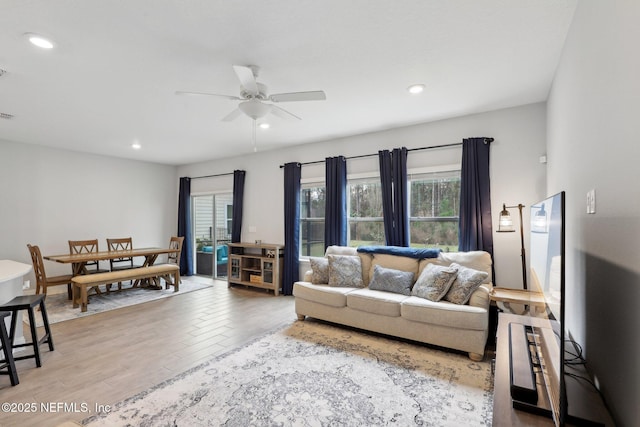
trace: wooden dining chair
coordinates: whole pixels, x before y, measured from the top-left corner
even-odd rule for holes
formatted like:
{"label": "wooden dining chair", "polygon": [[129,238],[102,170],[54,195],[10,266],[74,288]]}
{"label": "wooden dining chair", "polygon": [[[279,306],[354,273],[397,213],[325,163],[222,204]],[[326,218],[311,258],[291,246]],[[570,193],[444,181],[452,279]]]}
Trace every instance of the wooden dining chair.
{"label": "wooden dining chair", "polygon": [[[109,251],[115,251],[132,250],[132,240],[131,236],[126,238],[107,238],[107,245]],[[120,258],[110,259],[110,270],[113,271],[128,269],[139,267],[141,265],[135,265],[134,262],[133,257],[124,257]]]}
{"label": "wooden dining chair", "polygon": [[[96,252],[99,252],[98,239],[94,239],[90,240],[82,240],[76,241],[68,240],[69,245],[70,254],[84,254]],[[81,274],[90,274],[108,272],[110,271],[99,267],[99,261],[88,261],[84,263]],[[96,294],[102,294],[98,285],[92,288]]]}
{"label": "wooden dining chair", "polygon": [[180,266],[180,261],[182,248],[184,237],[172,236],[170,239],[169,248],[174,249],[178,249],[178,251],[174,253],[169,253],[167,263],[171,264],[175,264]]}
{"label": "wooden dining chair", "polygon": [[[180,267],[180,260],[182,248],[184,237],[171,236],[169,246],[170,249],[178,249],[177,252],[168,253],[167,258],[167,264],[174,264]],[[151,279],[155,287],[160,287],[160,283],[159,279]],[[171,280],[168,274],[165,276],[161,276],[167,282]],[[178,283],[182,283],[181,278]]]}
{"label": "wooden dining chair", "polygon": [[72,291],[71,284],[72,274],[67,275],[53,276],[48,277],[46,274],[43,259],[39,247],[27,244],[30,253],[36,280],[36,294],[42,293],[46,295],[49,286],[63,285],[67,284],[68,298],[72,300]]}
{"label": "wooden dining chair", "polygon": [[[178,251],[174,253],[169,253],[167,261],[168,264],[175,264],[180,268],[180,262],[181,254],[184,238],[185,237],[181,237],[173,236],[170,239],[169,248],[174,249],[178,249]],[[181,278],[179,283],[182,283]]]}
{"label": "wooden dining chair", "polygon": [[[91,240],[82,240],[74,241],[70,240],[68,241],[69,245],[70,254],[83,254],[90,253],[99,252],[98,239],[93,239]],[[83,274],[90,274],[104,272],[110,271],[105,269],[100,269],[99,265],[99,261],[89,261],[85,263],[83,270]]]}
{"label": "wooden dining chair", "polygon": [[[107,238],[107,246],[109,251],[117,251],[130,250],[133,248],[132,243],[132,237],[127,237],[125,238]],[[122,257],[118,258],[110,259],[110,271],[117,271],[141,267],[141,265],[135,265],[134,262],[133,257]],[[122,282],[118,282],[118,290],[122,290]],[[111,285],[107,285],[107,291],[109,293]]]}

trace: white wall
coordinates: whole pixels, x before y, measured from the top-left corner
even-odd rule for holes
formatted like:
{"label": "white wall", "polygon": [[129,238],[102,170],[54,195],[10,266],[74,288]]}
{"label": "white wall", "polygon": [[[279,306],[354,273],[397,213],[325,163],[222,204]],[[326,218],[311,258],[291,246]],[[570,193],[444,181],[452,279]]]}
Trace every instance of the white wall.
{"label": "white wall", "polygon": [[[31,264],[26,243],[38,245],[44,255],[51,254],[68,253],[68,240],[99,239],[100,249],[106,249],[106,238],[131,236],[135,246],[166,246],[171,235],[175,235],[177,228],[177,201],[178,181],[175,167],[53,149],[32,145],[14,143],[0,140],[0,259],[11,259]],[[47,275],[69,274],[71,267],[46,262]],[[35,285],[32,272],[29,280]]]}
{"label": "white wall", "polygon": [[[541,103],[458,118],[321,142],[296,146],[283,150],[253,153],[238,157],[178,167],[178,176],[202,176],[227,173],[237,169],[246,170],[242,241],[260,239],[266,242],[282,243],[284,239],[283,210],[283,171],[278,167],[287,162],[306,162],[322,160],[326,157],[339,155],[354,156],[375,153],[379,150],[401,147],[413,148],[461,142],[464,137],[484,136],[496,138],[491,147],[491,174],[492,208],[495,228],[502,203],[529,205],[545,196],[545,183],[546,166],[539,163],[539,157],[545,153],[546,133],[546,106]],[[520,253],[520,241],[518,233],[496,233],[494,239],[497,285],[518,288],[522,287]],[[408,169],[433,165],[460,163],[461,147],[454,148],[409,152]],[[233,184],[231,176],[192,180],[192,194],[230,190]],[[378,165],[377,156],[347,161],[348,174],[371,172],[377,173]],[[324,164],[303,166],[302,178],[324,177]],[[256,233],[249,232],[249,227],[255,227]]]}
{"label": "white wall", "polygon": [[[640,56],[637,52],[640,39],[640,3],[636,0],[622,0],[608,1],[584,0],[579,2],[548,101],[548,189],[549,193],[565,190],[567,194],[567,323],[571,333],[584,347],[589,366],[598,378],[604,394],[618,425],[636,425],[640,416],[640,372],[638,339],[640,290],[640,185],[638,127],[640,116]],[[596,192],[596,215],[586,215],[586,194],[591,188]]]}

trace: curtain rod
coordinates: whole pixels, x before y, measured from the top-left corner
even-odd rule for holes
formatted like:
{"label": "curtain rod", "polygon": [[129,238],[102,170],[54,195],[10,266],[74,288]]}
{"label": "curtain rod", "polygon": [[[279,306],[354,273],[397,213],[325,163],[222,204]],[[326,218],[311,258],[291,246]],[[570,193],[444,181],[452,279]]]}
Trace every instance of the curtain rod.
{"label": "curtain rod", "polygon": [[[462,141],[458,143],[455,143],[432,146],[407,149],[408,152],[412,151],[416,151],[432,149],[444,148],[449,147],[458,146],[462,145]],[[370,154],[361,155],[346,157],[346,160],[377,156],[378,156],[378,153],[374,153]],[[323,163],[326,161],[324,159],[319,161],[313,161],[300,163],[300,165],[307,165]],[[495,138],[484,138],[485,144],[493,142]],[[284,165],[280,165],[280,168],[284,168]]]}
{"label": "curtain rod", "polygon": [[198,179],[203,178],[218,177],[223,176],[234,175],[234,173],[232,172],[230,173],[224,173],[211,175],[192,177],[189,178],[192,179]]}

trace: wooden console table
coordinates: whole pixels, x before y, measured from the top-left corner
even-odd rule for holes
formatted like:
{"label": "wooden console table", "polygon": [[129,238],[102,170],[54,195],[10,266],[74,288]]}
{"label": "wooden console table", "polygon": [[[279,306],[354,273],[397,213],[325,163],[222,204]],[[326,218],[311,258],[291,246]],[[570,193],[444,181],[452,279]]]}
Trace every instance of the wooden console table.
{"label": "wooden console table", "polygon": [[[533,316],[539,316],[546,313],[544,294],[528,290],[495,287],[491,290],[490,297],[502,311],[509,313],[524,315],[529,314]],[[523,309],[518,312],[510,304],[522,305]]]}
{"label": "wooden console table", "polygon": [[274,295],[278,296],[282,286],[282,277],[284,246],[276,244],[256,243],[228,243],[229,250],[228,259],[228,286],[234,284],[238,284],[266,289],[274,291]]}

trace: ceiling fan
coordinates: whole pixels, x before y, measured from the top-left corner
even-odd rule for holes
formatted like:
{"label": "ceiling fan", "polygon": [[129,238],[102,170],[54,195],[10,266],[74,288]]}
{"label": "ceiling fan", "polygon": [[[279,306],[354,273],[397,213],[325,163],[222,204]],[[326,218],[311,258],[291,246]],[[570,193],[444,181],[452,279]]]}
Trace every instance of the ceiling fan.
{"label": "ceiling fan", "polygon": [[302,120],[298,116],[274,104],[284,102],[325,100],[326,98],[324,91],[316,91],[294,92],[274,94],[269,95],[267,86],[257,81],[259,67],[254,65],[244,66],[234,65],[233,68],[241,84],[239,96],[200,92],[177,91],[176,94],[181,95],[202,95],[219,97],[232,100],[241,101],[236,108],[222,119],[222,121],[231,121],[235,119],[243,113],[247,116],[254,120],[255,127],[255,121],[270,113],[285,119],[295,119]]}

